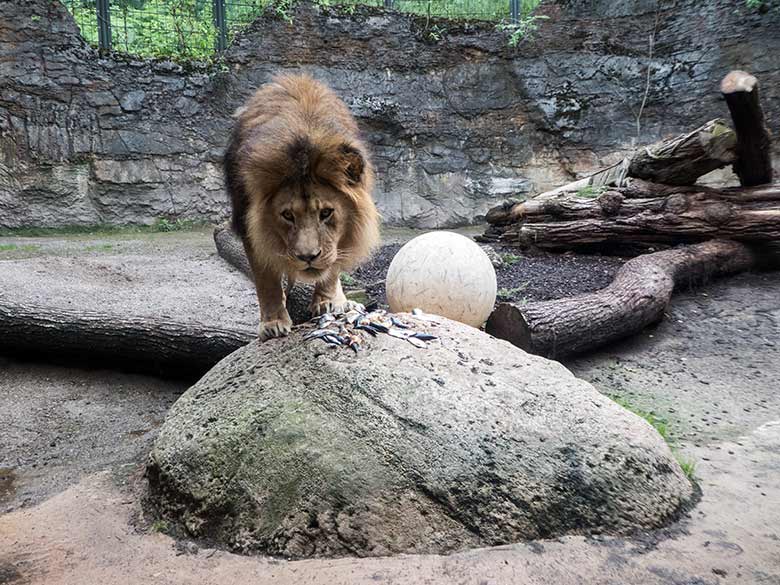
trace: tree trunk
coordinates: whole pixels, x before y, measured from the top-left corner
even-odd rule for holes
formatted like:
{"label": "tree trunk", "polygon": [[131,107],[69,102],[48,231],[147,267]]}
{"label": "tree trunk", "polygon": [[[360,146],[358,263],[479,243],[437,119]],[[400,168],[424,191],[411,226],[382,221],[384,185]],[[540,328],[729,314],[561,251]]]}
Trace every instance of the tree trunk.
{"label": "tree trunk", "polygon": [[[226,224],[215,227],[213,235],[217,251],[220,257],[236,268],[254,283],[250,266],[240,237]],[[297,283],[287,296],[287,309],[294,324],[306,323],[310,318],[309,306],[313,291],[313,286],[307,284]]]}
{"label": "tree trunk", "polygon": [[517,223],[493,227],[488,233],[493,240],[509,245],[555,250],[612,246],[619,244],[672,244],[696,242],[718,237],[750,242],[764,242],[780,239],[780,184],[749,188],[714,189],[701,186],[672,187],[632,179],[623,187],[609,189],[593,198],[585,198],[575,194],[565,194],[553,199],[533,199],[515,206],[512,211]]}
{"label": "tree trunk", "polygon": [[669,185],[693,185],[699,177],[735,162],[736,136],[723,119],[715,119],[689,133],[642,148],[631,158],[628,170],[628,176]]}
{"label": "tree trunk", "polygon": [[772,171],[770,151],[770,135],[765,125],[764,116],[760,103],[758,83],[755,77],[743,71],[731,71],[721,82],[721,90],[731,113],[737,136],[737,158],[733,166],[743,186],[753,186],[772,182]]}
{"label": "tree trunk", "polygon": [[69,364],[73,359],[79,363],[103,368],[112,367],[158,375],[197,378],[226,356],[257,337],[254,328],[217,328],[194,322],[185,323],[147,317],[121,316],[81,309],[73,310],[29,303],[18,304],[0,295],[0,321],[3,331],[0,337],[0,353],[26,356],[37,356],[52,361]]}
{"label": "tree trunk", "polygon": [[752,252],[743,244],[726,240],[714,240],[703,243],[639,256],[627,262],[618,272],[613,282],[603,290],[564,299],[523,304],[501,303],[493,312],[486,325],[486,331],[496,337],[504,339],[529,352],[549,357],[558,358],[592,349],[611,341],[636,333],[646,326],[661,319],[676,286],[703,282],[713,277],[751,269],[755,262]]}

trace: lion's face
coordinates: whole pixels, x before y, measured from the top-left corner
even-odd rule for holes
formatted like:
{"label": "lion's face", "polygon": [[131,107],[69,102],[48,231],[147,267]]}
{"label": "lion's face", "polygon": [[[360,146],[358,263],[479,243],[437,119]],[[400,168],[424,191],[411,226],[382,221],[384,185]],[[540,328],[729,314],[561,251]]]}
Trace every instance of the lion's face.
{"label": "lion's face", "polygon": [[284,260],[290,273],[296,273],[299,280],[314,282],[322,278],[332,267],[338,267],[341,259],[340,246],[345,234],[351,225],[351,207],[344,195],[327,186],[309,184],[302,186],[294,186],[281,189],[272,200],[269,217],[274,225],[276,240],[284,243],[285,256]]}

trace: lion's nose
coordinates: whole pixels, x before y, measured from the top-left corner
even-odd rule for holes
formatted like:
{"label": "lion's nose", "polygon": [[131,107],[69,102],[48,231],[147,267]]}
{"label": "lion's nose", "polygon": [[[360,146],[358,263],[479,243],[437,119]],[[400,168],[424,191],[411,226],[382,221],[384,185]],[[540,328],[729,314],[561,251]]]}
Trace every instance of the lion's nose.
{"label": "lion's nose", "polygon": [[319,257],[321,253],[321,249],[320,251],[318,251],[314,254],[296,254],[296,257],[300,260],[307,263],[312,263],[315,259]]}

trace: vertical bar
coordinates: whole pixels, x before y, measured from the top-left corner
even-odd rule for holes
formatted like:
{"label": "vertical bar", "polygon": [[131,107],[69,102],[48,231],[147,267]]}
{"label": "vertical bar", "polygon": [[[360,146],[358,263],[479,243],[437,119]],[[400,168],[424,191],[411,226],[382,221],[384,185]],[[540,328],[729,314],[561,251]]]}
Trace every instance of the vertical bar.
{"label": "vertical bar", "polygon": [[213,8],[213,19],[214,25],[217,30],[216,49],[219,52],[224,51],[227,47],[227,36],[226,13],[225,0],[213,0],[212,6]]}
{"label": "vertical bar", "polygon": [[112,38],[110,16],[110,8],[109,4],[110,0],[97,0],[96,2],[99,49],[108,51],[111,50],[112,44]]}
{"label": "vertical bar", "polygon": [[384,7],[388,9],[392,9],[393,7],[393,0],[384,0]]}
{"label": "vertical bar", "polygon": [[520,19],[520,0],[510,0],[510,19],[512,23],[517,24]]}

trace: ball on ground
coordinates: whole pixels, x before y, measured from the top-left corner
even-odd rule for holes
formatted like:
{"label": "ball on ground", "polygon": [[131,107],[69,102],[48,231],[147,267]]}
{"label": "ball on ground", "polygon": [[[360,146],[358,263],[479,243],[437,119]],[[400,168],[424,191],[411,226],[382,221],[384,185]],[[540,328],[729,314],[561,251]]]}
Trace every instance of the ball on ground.
{"label": "ball on ground", "polygon": [[386,278],[386,292],[390,309],[394,312],[407,312],[416,308],[479,328],[487,319],[492,311],[496,298],[497,286],[494,268],[486,253],[471,239],[452,232],[436,231],[416,237],[404,245],[392,260]]}

